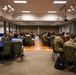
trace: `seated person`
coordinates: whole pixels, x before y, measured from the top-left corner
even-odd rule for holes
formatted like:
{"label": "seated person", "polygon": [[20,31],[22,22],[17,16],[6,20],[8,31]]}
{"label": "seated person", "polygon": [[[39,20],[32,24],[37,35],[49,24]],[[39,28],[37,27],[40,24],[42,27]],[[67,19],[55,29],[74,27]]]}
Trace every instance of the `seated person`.
{"label": "seated person", "polygon": [[76,33],[75,35],[74,41],[76,44]]}
{"label": "seated person", "polygon": [[[63,44],[65,45],[63,46],[67,46],[72,47],[76,50],[76,44],[74,41],[75,35],[74,34],[70,34],[70,40],[69,40]],[[75,61],[76,59],[76,51],[75,52]],[[70,71],[74,69],[73,68],[71,69],[70,70]],[[70,54],[71,54],[71,53],[70,52]]]}
{"label": "seated person", "polygon": [[[76,44],[74,38],[75,40],[75,35],[73,34],[70,35],[70,40],[64,43],[64,46],[74,47],[76,50]],[[75,59],[76,57],[76,51],[75,53]]]}
{"label": "seated person", "polygon": [[[23,52],[23,44],[22,39],[18,38],[17,34],[16,36],[14,36],[13,40],[12,38],[12,43],[15,42],[21,42],[22,44],[22,54]],[[23,54],[23,56],[24,56],[24,55]]]}
{"label": "seated person", "polygon": [[63,53],[63,46],[64,42],[62,38],[60,37],[62,36],[55,36],[54,43],[55,50],[60,53]]}
{"label": "seated person", "polygon": [[35,38],[35,35],[32,31],[31,34],[30,34],[32,38]]}
{"label": "seated person", "polygon": [[32,39],[30,34],[28,33],[26,33],[26,37],[25,40],[27,45],[35,45],[34,42],[34,40]]}
{"label": "seated person", "polygon": [[48,46],[51,46],[51,40],[50,42],[51,35],[48,31],[47,36],[47,38],[46,38],[48,41]]}
{"label": "seated person", "polygon": [[2,37],[2,41],[5,42],[10,41],[7,30]]}
{"label": "seated person", "polygon": [[21,42],[22,44],[22,39],[18,38],[18,35],[14,36],[14,38],[12,40],[12,42]]}
{"label": "seated person", "polygon": [[70,35],[70,40],[64,43],[64,46],[74,47],[76,50],[76,43],[74,41],[75,35],[73,34]]}
{"label": "seated person", "polygon": [[8,36],[11,41],[13,35],[13,31],[10,31],[10,32]]}

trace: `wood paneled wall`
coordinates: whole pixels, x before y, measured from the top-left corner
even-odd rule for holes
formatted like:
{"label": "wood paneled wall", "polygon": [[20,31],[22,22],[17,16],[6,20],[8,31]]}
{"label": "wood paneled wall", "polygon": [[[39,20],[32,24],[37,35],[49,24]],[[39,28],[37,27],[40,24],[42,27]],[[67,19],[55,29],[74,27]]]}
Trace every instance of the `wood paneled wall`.
{"label": "wood paneled wall", "polygon": [[32,32],[33,31],[36,35],[37,33],[37,26],[19,26],[19,30],[22,31],[28,32]]}
{"label": "wood paneled wall", "polygon": [[[57,26],[39,26],[39,30],[41,30],[39,32],[48,32],[53,33],[51,32],[59,33],[59,27]],[[19,26],[19,31],[31,32],[32,31],[36,34],[38,34],[38,30],[38,26]]]}
{"label": "wood paneled wall", "polygon": [[41,26],[40,28],[40,32],[51,32],[49,33],[55,32],[56,34],[59,33],[59,27],[57,26]]}

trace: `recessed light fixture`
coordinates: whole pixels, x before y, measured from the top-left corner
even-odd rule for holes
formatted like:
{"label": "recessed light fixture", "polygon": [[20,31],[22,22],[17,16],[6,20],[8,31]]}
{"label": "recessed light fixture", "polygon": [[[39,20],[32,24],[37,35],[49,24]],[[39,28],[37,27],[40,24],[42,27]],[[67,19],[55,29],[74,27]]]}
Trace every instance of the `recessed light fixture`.
{"label": "recessed light fixture", "polygon": [[57,13],[57,11],[48,11],[48,13]]}
{"label": "recessed light fixture", "polygon": [[64,4],[68,2],[64,0],[62,1],[61,1],[57,0],[59,1],[56,0],[52,3],[57,4]]}
{"label": "recessed light fixture", "polygon": [[22,11],[22,13],[30,13],[30,11]]}
{"label": "recessed light fixture", "polygon": [[25,0],[14,0],[14,3],[27,3],[27,1]]}

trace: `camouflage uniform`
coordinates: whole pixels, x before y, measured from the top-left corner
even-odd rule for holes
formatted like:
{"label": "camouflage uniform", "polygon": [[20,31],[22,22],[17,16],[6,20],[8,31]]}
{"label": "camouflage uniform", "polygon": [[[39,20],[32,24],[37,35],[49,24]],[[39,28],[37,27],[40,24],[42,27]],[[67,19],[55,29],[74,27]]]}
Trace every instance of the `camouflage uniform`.
{"label": "camouflage uniform", "polygon": [[56,51],[59,52],[63,52],[63,46],[64,42],[62,38],[60,36],[56,36],[54,40],[54,46]]}
{"label": "camouflage uniform", "polygon": [[64,46],[74,47],[76,50],[76,43],[74,41],[70,40],[66,42],[65,41]]}
{"label": "camouflage uniform", "polygon": [[70,36],[68,35],[64,36],[65,38],[65,42],[69,41],[70,40]]}
{"label": "camouflage uniform", "polygon": [[51,46],[53,49],[54,38],[55,40],[55,35],[52,35],[50,38]]}
{"label": "camouflage uniform", "polygon": [[56,36],[54,35],[53,34],[50,38],[53,43]]}
{"label": "camouflage uniform", "polygon": [[74,41],[76,44],[76,38],[75,36]]}
{"label": "camouflage uniform", "polygon": [[[64,46],[74,47],[76,50],[76,43],[72,40],[70,40],[66,42],[65,41]],[[75,59],[76,57],[76,51],[75,53]]]}

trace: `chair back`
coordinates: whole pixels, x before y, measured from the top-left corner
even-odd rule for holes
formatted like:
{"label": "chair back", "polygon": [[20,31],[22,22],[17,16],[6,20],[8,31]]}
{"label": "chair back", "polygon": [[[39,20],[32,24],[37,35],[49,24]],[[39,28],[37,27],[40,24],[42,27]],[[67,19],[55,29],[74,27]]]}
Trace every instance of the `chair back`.
{"label": "chair back", "polygon": [[52,43],[52,48],[54,53],[59,53],[56,49],[55,51],[55,46],[53,42]]}
{"label": "chair back", "polygon": [[18,54],[19,53],[21,52],[22,44],[21,42],[13,42],[13,51]]}
{"label": "chair back", "polygon": [[55,45],[53,41],[51,43],[52,48],[54,53],[60,53],[56,50],[55,49]]}
{"label": "chair back", "polygon": [[10,54],[11,50],[11,42],[8,42],[4,43],[3,49],[4,55],[6,55]]}
{"label": "chair back", "polygon": [[55,36],[51,36],[50,40],[51,44],[52,49],[54,46],[54,42]]}
{"label": "chair back", "polygon": [[30,43],[31,39],[32,40],[31,36],[26,36],[26,42],[29,43]]}

